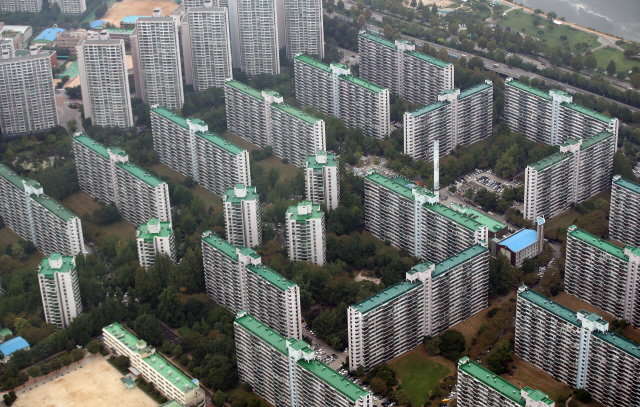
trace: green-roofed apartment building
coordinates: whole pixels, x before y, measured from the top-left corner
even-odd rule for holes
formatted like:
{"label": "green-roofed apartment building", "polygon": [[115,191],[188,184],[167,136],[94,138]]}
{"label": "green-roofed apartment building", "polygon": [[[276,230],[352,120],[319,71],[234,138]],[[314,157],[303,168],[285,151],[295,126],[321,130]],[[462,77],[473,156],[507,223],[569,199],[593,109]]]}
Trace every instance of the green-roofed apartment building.
{"label": "green-roofed apartment building", "polygon": [[203,234],[201,243],[203,255],[205,286],[207,295],[217,303],[229,309],[235,313],[245,310],[258,317],[274,330],[284,336],[298,339],[302,338],[301,324],[300,297],[299,287],[262,263],[260,256],[253,249],[232,245],[212,232],[208,231]]}
{"label": "green-roofed apartment building", "polygon": [[33,243],[39,251],[46,256],[52,253],[58,253],[68,256],[75,256],[84,252],[84,241],[81,222],[80,218],[76,216],[45,194],[40,184],[34,180],[24,179],[4,165],[0,163],[0,215],[3,219],[4,224],[10,228],[22,238]]}
{"label": "green-roofed apartment building", "polygon": [[572,204],[581,202],[609,188],[612,176],[614,156],[616,149],[616,138],[613,132],[604,131],[587,139],[576,138],[568,141],[560,146],[560,151],[536,163],[527,166],[525,170],[524,209],[524,218],[532,221],[539,217],[547,219],[560,214],[568,209]]}
{"label": "green-roofed apartment building", "polygon": [[296,96],[302,106],[310,106],[327,115],[333,115],[343,120],[348,127],[354,128],[359,127],[363,129],[365,136],[382,139],[388,136],[390,132],[390,113],[389,90],[357,77],[352,76],[348,67],[342,64],[333,63],[328,65],[314,59],[306,55],[299,54],[294,57],[294,67],[296,91]]}
{"label": "green-roofed apartment building", "polygon": [[404,153],[416,159],[433,160],[434,150],[433,143],[437,138],[440,143],[439,153],[441,157],[447,155],[459,145],[466,146],[491,136],[492,132],[493,108],[493,86],[491,80],[486,80],[485,82],[465,90],[455,89],[448,90],[437,96],[437,102],[422,107],[418,109],[404,114]]}
{"label": "green-roofed apartment building", "polygon": [[167,183],[150,174],[140,167],[130,162],[128,156],[123,150],[113,147],[108,148],[82,133],[78,132],[73,139],[73,144],[79,183],[82,190],[106,205],[115,205],[122,217],[136,226],[146,223],[150,219],[157,219],[162,222],[171,222],[171,208]]}
{"label": "green-roofed apartment building", "polygon": [[638,283],[640,260],[640,248],[629,246],[622,248],[614,244],[590,234],[573,225],[568,228],[566,251],[565,280],[565,291],[570,294],[617,318],[626,320],[636,328],[640,327],[640,287]]}
{"label": "green-roofed apartment building", "polygon": [[318,151],[313,155],[309,155],[305,163],[305,179],[306,199],[314,204],[324,204],[328,210],[332,210],[338,207],[340,202],[340,181],[338,161],[334,154],[329,154],[324,151]]}
{"label": "green-roofed apartment building", "polygon": [[240,311],[234,323],[239,381],[251,384],[254,392],[275,406],[284,407],[372,407],[372,394],[364,390],[316,359],[316,355],[306,342],[293,338],[287,339],[248,312]]}
{"label": "green-roofed apartment building", "polygon": [[617,147],[618,131],[618,119],[607,116],[585,107],[573,103],[573,97],[562,91],[554,90],[546,92],[518,81],[513,78],[507,78],[505,82],[505,96],[504,117],[510,128],[514,132],[522,133],[525,137],[533,141],[545,143],[551,145],[561,145],[570,140],[578,138],[587,139],[605,131],[613,133],[615,137],[615,143]]}
{"label": "green-roofed apartment building", "polygon": [[416,265],[406,273],[406,279],[356,304],[350,306],[348,310],[349,370],[355,370],[361,365],[365,371],[380,363],[387,362],[414,348],[420,344],[425,336],[435,336],[486,308],[488,303],[489,264],[490,254],[484,245],[476,244],[436,264],[429,262]]}
{"label": "green-roofed apartment building", "polygon": [[149,219],[147,223],[142,223],[138,228],[136,232],[136,238],[138,253],[138,258],[140,265],[147,269],[154,266],[156,255],[164,255],[169,257],[175,264],[176,260],[176,249],[175,238],[171,222],[161,222],[157,219]]}
{"label": "green-roofed apartment building", "polygon": [[397,248],[406,250],[411,256],[418,257],[426,261],[439,262],[477,243],[487,244],[488,240],[488,225],[483,219],[471,217],[440,204],[437,197],[431,192],[415,185],[402,177],[391,179],[370,170],[365,177],[365,227],[373,235]]}
{"label": "green-roofed apartment building", "polygon": [[360,77],[381,87],[386,88],[392,93],[399,95],[409,102],[421,105],[427,105],[433,103],[437,100],[437,96],[450,89],[454,89],[454,66],[425,54],[415,51],[415,45],[405,40],[390,41],[373,33],[366,31],[360,31],[358,39],[358,46],[360,58]]}
{"label": "green-roofed apartment building", "polygon": [[622,178],[620,175],[614,175],[612,182],[610,211],[609,220],[609,233],[611,238],[615,240],[631,246],[640,247],[640,184],[636,182]]}
{"label": "green-roofed apartment building", "polygon": [[322,267],[326,260],[326,247],[325,216],[324,212],[320,209],[320,205],[315,205],[308,201],[302,201],[295,205],[290,206],[286,213],[287,239],[288,252],[290,261],[294,262],[299,261],[311,262]]}
{"label": "green-roofed apartment building", "polygon": [[554,407],[555,403],[544,393],[539,390],[534,390],[528,387],[521,389],[510,383],[506,380],[471,360],[465,356],[459,360],[458,367],[457,404],[461,407]]}
{"label": "green-roofed apartment building", "polygon": [[261,148],[272,146],[273,154],[282,159],[286,159],[292,164],[299,167],[303,167],[308,155],[314,154],[317,150],[326,150],[325,127],[325,122],[285,103],[282,96],[272,91],[259,91],[235,80],[228,80],[225,84],[225,97],[227,124],[229,131]]}
{"label": "green-roofed apartment building", "polygon": [[140,340],[124,327],[116,322],[104,327],[102,331],[104,345],[115,355],[128,357],[131,366],[140,372],[145,380],[152,383],[167,399],[176,401],[183,407],[205,407],[205,392],[200,388],[198,379],[191,379],[171,363],[157,353],[155,349],[147,344],[144,340]]}
{"label": "green-roofed apartment building", "polygon": [[235,246],[242,246],[251,248],[261,246],[262,242],[262,229],[261,210],[259,196],[255,187],[248,186],[241,184],[237,184],[233,187],[227,189],[223,197],[226,236],[229,243]]}
{"label": "green-roofed apartment building", "polygon": [[82,305],[76,267],[75,257],[71,256],[63,256],[57,253],[52,253],[47,257],[43,258],[38,268],[38,279],[46,322],[53,325],[58,329],[66,329],[73,319],[82,315]]}
{"label": "green-roofed apartment building", "polygon": [[619,335],[609,331],[609,323],[596,314],[582,310],[575,312],[522,285],[518,290],[516,317],[515,348],[515,355],[547,373],[560,381],[576,388],[583,388],[590,392],[592,397],[607,407],[634,407],[640,404],[640,377],[637,373],[640,369],[640,346]]}
{"label": "green-roofed apartment building", "polygon": [[185,118],[160,106],[153,105],[150,111],[154,149],[159,156],[159,161],[185,176],[190,177],[206,189],[220,196],[224,195],[226,190],[234,185],[239,184],[251,185],[250,165],[248,151],[215,134],[208,131],[208,125],[200,119],[192,118]]}

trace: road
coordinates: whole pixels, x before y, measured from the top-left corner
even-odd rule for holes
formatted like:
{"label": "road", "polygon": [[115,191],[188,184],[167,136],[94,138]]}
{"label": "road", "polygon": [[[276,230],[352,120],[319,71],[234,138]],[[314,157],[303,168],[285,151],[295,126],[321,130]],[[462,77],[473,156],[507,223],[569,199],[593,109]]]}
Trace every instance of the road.
{"label": "road", "polygon": [[163,323],[160,323],[160,327],[163,333],[163,340],[164,340],[171,343],[175,345],[179,345],[180,341],[180,337],[176,334],[167,326]]}
{"label": "road", "polygon": [[58,117],[59,124],[63,126],[68,129],[67,122],[71,120],[76,120],[77,125],[80,130],[82,122],[80,113],[78,108],[74,109],[67,106],[73,101],[66,94],[65,89],[58,89],[55,94],[56,104],[56,109]]}

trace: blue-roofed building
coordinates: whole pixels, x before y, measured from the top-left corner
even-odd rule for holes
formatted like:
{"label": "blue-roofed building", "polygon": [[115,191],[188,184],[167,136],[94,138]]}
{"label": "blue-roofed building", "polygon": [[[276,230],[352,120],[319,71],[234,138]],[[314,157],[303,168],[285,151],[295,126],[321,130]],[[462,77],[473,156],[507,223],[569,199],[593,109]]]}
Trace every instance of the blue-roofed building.
{"label": "blue-roofed building", "polygon": [[11,354],[19,350],[23,350],[24,349],[28,350],[30,347],[29,343],[24,339],[19,336],[0,344],[0,356],[2,359],[3,363],[7,363],[10,359]]}
{"label": "blue-roofed building", "polygon": [[538,249],[539,244],[538,239],[538,234],[535,230],[523,229],[498,243],[497,247],[497,251],[503,254],[509,258],[512,265],[517,266],[521,266],[525,258],[535,258],[539,254]]}
{"label": "blue-roofed building", "polygon": [[103,20],[95,20],[89,24],[90,28],[94,28],[103,27],[105,23],[105,21]]}
{"label": "blue-roofed building", "polygon": [[130,29],[135,28],[136,22],[137,19],[141,17],[149,17],[151,16],[130,15],[128,15],[123,18],[120,22],[120,28]]}
{"label": "blue-roofed building", "polygon": [[56,46],[57,40],[57,33],[66,31],[62,28],[56,27],[45,29],[45,30],[36,37],[32,42],[38,44],[49,46]]}

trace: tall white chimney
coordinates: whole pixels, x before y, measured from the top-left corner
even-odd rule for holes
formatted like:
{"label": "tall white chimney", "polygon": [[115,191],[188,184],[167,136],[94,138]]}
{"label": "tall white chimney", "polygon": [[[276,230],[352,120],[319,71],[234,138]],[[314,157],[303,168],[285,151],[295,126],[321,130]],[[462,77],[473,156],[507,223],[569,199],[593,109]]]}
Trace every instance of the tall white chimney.
{"label": "tall white chimney", "polygon": [[435,138],[434,143],[433,153],[434,157],[434,193],[439,203],[439,140]]}

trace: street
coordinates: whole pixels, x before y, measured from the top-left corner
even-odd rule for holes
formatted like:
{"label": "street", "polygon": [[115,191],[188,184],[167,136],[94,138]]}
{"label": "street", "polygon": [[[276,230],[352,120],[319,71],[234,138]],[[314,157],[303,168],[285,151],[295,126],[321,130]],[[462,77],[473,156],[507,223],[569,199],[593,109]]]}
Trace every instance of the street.
{"label": "street", "polygon": [[[59,124],[67,128],[67,122],[71,120],[75,120],[78,126],[78,130],[81,130],[82,122],[80,112],[78,108],[73,108],[69,107],[69,103],[73,102],[66,93],[64,89],[58,89],[55,94],[56,104],[56,109],[58,117]],[[82,103],[79,100],[78,103]]]}

